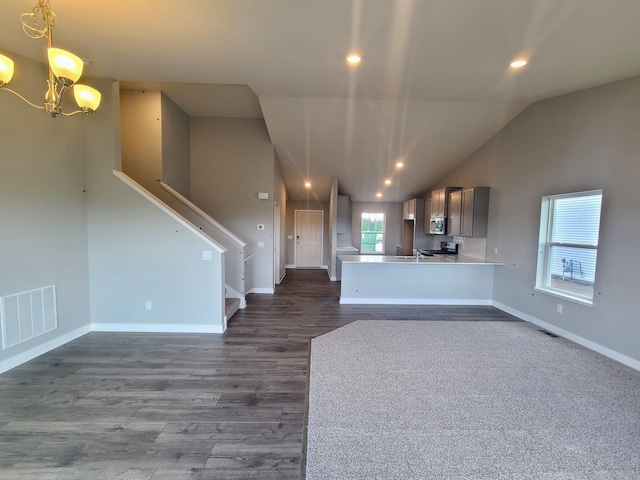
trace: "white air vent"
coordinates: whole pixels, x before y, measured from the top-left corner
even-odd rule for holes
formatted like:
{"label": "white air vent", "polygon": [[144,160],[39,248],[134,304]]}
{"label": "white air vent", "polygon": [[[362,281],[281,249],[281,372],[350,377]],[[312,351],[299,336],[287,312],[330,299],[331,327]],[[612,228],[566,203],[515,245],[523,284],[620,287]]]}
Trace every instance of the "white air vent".
{"label": "white air vent", "polygon": [[57,329],[57,314],[55,285],[0,298],[0,319],[2,327],[2,342],[3,350],[53,330]]}

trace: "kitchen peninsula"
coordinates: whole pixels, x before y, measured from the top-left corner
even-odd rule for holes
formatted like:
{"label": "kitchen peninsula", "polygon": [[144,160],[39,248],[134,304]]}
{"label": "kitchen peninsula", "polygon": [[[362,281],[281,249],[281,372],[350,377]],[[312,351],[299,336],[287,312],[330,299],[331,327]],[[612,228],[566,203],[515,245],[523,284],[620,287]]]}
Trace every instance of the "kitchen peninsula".
{"label": "kitchen peninsula", "polygon": [[340,304],[430,304],[487,305],[491,304],[493,289],[493,276],[495,267],[505,264],[459,255],[437,255],[419,258],[398,256],[364,255],[341,255],[342,271]]}

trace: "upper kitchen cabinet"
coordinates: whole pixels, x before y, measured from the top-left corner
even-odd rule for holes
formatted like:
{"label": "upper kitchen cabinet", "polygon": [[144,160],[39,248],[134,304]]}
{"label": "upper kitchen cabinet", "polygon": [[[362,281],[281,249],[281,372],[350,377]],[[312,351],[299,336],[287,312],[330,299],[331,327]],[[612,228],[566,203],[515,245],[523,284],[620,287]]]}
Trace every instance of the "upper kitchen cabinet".
{"label": "upper kitchen cabinet", "polygon": [[351,228],[350,217],[350,200],[348,195],[338,195],[337,208],[337,220],[336,233],[346,233],[350,232]]}
{"label": "upper kitchen cabinet", "polygon": [[440,189],[432,191],[431,198],[431,217],[448,217],[448,202],[450,193],[454,191],[460,190],[460,187],[445,187]]}
{"label": "upper kitchen cabinet", "polygon": [[417,199],[410,199],[412,200],[405,201],[403,204],[403,219],[408,220],[412,220],[416,218],[416,203]]}
{"label": "upper kitchen cabinet", "polygon": [[423,232],[426,234],[430,234],[430,229],[431,207],[431,199],[429,198],[425,198],[424,203],[424,209]]}
{"label": "upper kitchen cabinet", "polygon": [[488,226],[488,216],[490,187],[473,187],[451,192],[449,196],[449,212],[447,234],[452,236],[456,236],[486,238]]}
{"label": "upper kitchen cabinet", "polygon": [[462,189],[449,193],[449,214],[447,222],[447,235],[454,236],[460,236],[461,234],[462,199]]}

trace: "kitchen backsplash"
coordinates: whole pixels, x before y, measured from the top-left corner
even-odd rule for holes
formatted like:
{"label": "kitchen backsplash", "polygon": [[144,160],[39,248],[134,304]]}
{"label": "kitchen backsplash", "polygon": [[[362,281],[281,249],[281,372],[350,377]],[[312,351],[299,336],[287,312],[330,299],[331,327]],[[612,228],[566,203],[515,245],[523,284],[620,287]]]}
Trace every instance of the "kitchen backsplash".
{"label": "kitchen backsplash", "polygon": [[486,259],[486,238],[457,237],[452,237],[454,242],[459,244],[459,249],[458,253],[461,255],[472,257],[480,259]]}

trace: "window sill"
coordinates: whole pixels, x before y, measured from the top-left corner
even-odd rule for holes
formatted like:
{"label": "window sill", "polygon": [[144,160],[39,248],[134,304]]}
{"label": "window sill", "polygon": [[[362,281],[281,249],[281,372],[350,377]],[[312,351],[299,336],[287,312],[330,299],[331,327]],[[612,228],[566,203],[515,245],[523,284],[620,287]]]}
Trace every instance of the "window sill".
{"label": "window sill", "polygon": [[538,287],[533,287],[533,290],[542,293],[578,304],[584,306],[593,307],[593,301],[583,298],[578,297],[555,290]]}

